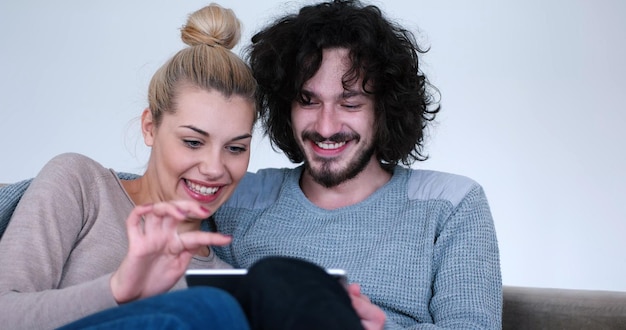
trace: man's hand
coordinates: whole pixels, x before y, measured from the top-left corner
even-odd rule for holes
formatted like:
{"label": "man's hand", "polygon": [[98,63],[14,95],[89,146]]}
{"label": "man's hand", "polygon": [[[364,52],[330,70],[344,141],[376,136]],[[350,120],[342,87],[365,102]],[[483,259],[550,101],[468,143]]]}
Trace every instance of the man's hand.
{"label": "man's hand", "polygon": [[360,285],[353,283],[347,286],[348,293],[351,299],[353,308],[354,308],[361,320],[361,323],[366,330],[380,330],[384,328],[386,317],[385,313],[377,306],[371,303],[370,298],[361,293]]}

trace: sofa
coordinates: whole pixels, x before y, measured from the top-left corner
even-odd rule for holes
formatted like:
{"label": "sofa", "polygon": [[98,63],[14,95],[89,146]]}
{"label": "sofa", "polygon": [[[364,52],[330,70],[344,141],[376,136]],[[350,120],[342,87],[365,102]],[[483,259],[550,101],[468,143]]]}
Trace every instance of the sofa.
{"label": "sofa", "polygon": [[[527,329],[531,330],[552,329],[591,329],[595,330],[614,329],[626,330],[626,292],[600,291],[509,286],[504,285],[503,290],[503,329]],[[11,192],[0,188],[0,195],[5,194],[5,198],[0,198],[0,221],[0,233],[1,238],[11,213],[19,199],[6,198],[6,195],[21,194],[26,189],[28,182],[23,181],[11,186]]]}

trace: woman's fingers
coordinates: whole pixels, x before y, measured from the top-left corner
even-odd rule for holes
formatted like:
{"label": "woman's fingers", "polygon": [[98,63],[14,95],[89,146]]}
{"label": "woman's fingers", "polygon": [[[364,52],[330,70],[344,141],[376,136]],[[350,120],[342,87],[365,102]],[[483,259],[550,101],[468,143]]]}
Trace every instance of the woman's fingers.
{"label": "woman's fingers", "polygon": [[160,253],[181,256],[185,251],[194,254],[201,248],[214,245],[225,245],[231,243],[231,238],[217,233],[210,233],[196,230],[181,232],[178,227],[180,223],[189,219],[203,219],[213,213],[194,201],[171,201],[136,206],[128,217],[127,223],[129,238],[129,252],[138,256],[156,255]]}
{"label": "woman's fingers", "polygon": [[164,215],[176,215],[176,219],[182,219],[186,218],[193,219],[205,219],[213,213],[198,203],[193,201],[183,200],[173,200],[175,201],[163,202],[154,204],[154,211],[156,215],[160,215],[161,213]]}
{"label": "woman's fingers", "polygon": [[209,246],[220,246],[229,244],[233,239],[229,236],[223,235],[223,234],[207,232],[197,231],[192,231],[179,234],[179,237],[184,250],[191,251],[195,251],[202,247]]}
{"label": "woman's fingers", "polygon": [[199,219],[204,219],[211,215],[212,211],[206,209],[194,201],[170,201],[136,206],[129,215],[126,221],[129,241],[128,251],[120,266],[111,278],[111,288],[116,301],[123,302],[160,293],[169,290],[180,278],[193,255],[198,253],[200,248],[213,245],[224,245],[231,242],[231,238],[222,234],[206,232],[197,229],[193,231],[194,225],[184,228],[178,225],[186,221],[198,222]]}
{"label": "woman's fingers", "polygon": [[145,204],[134,207],[128,217],[126,223],[127,230],[129,235],[133,236],[142,235],[143,233],[143,216],[151,211],[153,207],[153,204]]}
{"label": "woman's fingers", "polygon": [[127,219],[127,225],[129,232],[140,235],[145,233],[157,231],[165,229],[170,230],[174,228],[181,222],[187,219],[203,219],[208,217],[212,212],[196,202],[188,201],[169,201],[142,205],[135,207]]}

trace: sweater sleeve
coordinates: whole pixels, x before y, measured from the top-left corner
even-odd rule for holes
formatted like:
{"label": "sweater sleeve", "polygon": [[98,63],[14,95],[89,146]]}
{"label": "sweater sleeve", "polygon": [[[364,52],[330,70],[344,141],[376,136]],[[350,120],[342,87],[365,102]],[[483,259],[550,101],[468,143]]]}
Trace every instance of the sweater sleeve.
{"label": "sweater sleeve", "polygon": [[76,285],[59,288],[62,278],[66,261],[80,237],[81,229],[85,226],[86,210],[83,205],[85,196],[88,189],[75,172],[79,166],[79,159],[65,156],[57,156],[47,164],[33,181],[22,197],[0,242],[0,263],[3,267],[0,276],[0,323],[4,327],[14,329],[29,328],[38,329],[53,328],[109,307],[116,305],[109,287],[110,274]]}
{"label": "sweater sleeve", "polygon": [[49,289],[36,292],[27,292],[7,291],[3,288],[0,294],[0,307],[2,311],[0,315],[0,322],[9,329],[53,329],[82,318],[105,309],[117,306],[110,289],[110,273],[97,279],[61,289]]}
{"label": "sweater sleeve", "polygon": [[435,244],[433,263],[434,274],[433,295],[429,306],[436,325],[445,328],[482,329],[501,329],[502,289],[498,246],[495,229],[487,199],[482,188],[477,184],[461,201],[448,219],[443,223]]}
{"label": "sweater sleeve", "polygon": [[482,187],[475,185],[460,202],[449,217],[439,225],[438,234],[434,243],[432,297],[428,306],[434,323],[420,323],[407,328],[388,320],[385,325],[385,330],[408,329],[501,329],[502,301],[502,288],[498,244],[490,208]]}

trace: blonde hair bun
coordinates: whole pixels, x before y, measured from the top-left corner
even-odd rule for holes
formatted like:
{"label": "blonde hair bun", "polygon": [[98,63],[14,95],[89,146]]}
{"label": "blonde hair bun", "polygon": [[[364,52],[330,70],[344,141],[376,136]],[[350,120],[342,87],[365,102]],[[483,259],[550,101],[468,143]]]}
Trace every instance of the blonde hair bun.
{"label": "blonde hair bun", "polygon": [[231,49],[240,41],[241,28],[241,24],[239,20],[231,9],[225,8],[215,3],[211,4],[196,11],[189,15],[187,22],[181,29],[181,37],[183,42],[190,46],[202,45],[215,46],[221,46],[227,49]]}

